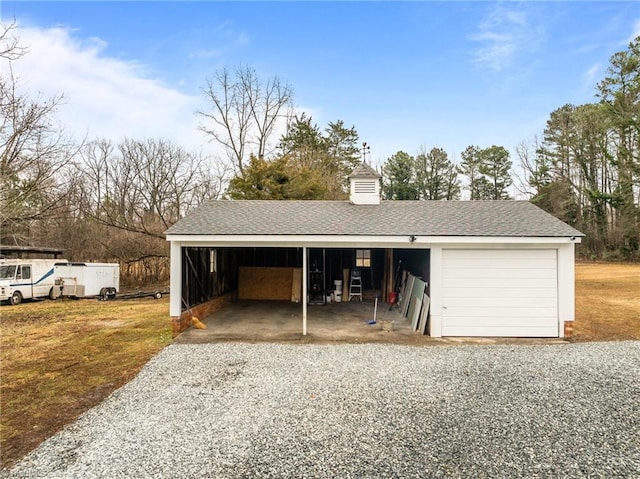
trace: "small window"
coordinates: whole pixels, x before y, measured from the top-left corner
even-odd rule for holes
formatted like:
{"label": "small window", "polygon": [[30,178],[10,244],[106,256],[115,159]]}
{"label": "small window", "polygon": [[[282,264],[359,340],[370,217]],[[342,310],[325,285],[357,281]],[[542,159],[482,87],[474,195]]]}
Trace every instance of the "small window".
{"label": "small window", "polygon": [[217,249],[216,251],[215,249],[210,251],[210,273],[216,273],[217,271]]}
{"label": "small window", "polygon": [[30,270],[30,266],[22,266],[22,279],[30,279],[31,277]]}
{"label": "small window", "polygon": [[356,267],[361,268],[371,268],[371,250],[367,249],[356,249]]}

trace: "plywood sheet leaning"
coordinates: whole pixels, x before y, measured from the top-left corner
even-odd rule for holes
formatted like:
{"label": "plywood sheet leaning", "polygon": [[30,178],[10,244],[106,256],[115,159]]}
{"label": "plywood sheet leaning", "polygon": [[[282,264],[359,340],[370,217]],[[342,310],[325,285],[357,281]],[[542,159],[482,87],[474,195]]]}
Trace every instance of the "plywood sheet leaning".
{"label": "plywood sheet leaning", "polygon": [[410,311],[408,317],[411,321],[413,330],[417,330],[418,323],[421,306],[426,286],[426,283],[419,278],[414,276],[412,287],[410,293],[410,298],[414,304],[414,308]]}
{"label": "plywood sheet leaning", "polygon": [[406,318],[410,321],[412,320],[414,312],[415,306],[415,298],[409,296],[408,300],[408,304]]}
{"label": "plywood sheet leaning", "polygon": [[426,294],[423,295],[422,307],[418,328],[418,332],[421,334],[426,334],[426,330],[428,323],[428,317],[430,305],[430,297]]}
{"label": "plywood sheet leaning", "polygon": [[409,278],[409,273],[406,271],[402,271],[402,281],[400,291],[400,296],[398,301],[398,305],[400,313],[405,317],[405,307],[409,298],[408,297],[407,293]]}
{"label": "plywood sheet leaning", "polygon": [[238,299],[263,300],[290,300],[292,291],[292,279],[293,277],[292,268],[262,267],[239,267],[238,290]]}
{"label": "plywood sheet leaning", "polygon": [[424,294],[426,287],[426,282],[423,281],[419,278],[414,276],[415,280],[414,278],[413,286],[411,292],[411,296],[415,297],[421,300],[422,302],[422,298]]}
{"label": "plywood sheet leaning", "polygon": [[302,292],[302,268],[293,268],[292,273],[291,301],[298,304],[301,300]]}
{"label": "plywood sheet leaning", "polygon": [[403,309],[404,302],[405,296],[406,281],[407,281],[406,271],[402,271],[400,275],[401,275],[401,279],[398,290],[397,305],[399,313],[402,313]]}
{"label": "plywood sheet leaning", "polygon": [[410,318],[411,318],[412,329],[414,332],[418,329],[418,325],[421,311],[422,307],[422,296],[420,297],[412,296],[413,307]]}
{"label": "plywood sheet leaning", "polygon": [[403,299],[403,308],[402,313],[404,317],[407,317],[409,309],[411,302],[412,293],[416,277],[410,274],[407,276],[407,280],[405,290],[405,296]]}

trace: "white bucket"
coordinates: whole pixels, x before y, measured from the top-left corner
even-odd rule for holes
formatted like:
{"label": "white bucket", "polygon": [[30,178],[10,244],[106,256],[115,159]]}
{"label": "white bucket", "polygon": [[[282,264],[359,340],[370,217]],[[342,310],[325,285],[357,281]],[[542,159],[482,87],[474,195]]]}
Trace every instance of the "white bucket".
{"label": "white bucket", "polygon": [[334,280],[335,289],[336,291],[340,291],[342,290],[342,286],[343,282],[342,280]]}
{"label": "white bucket", "polygon": [[336,303],[340,303],[342,299],[342,291],[335,291],[334,294],[334,300]]}

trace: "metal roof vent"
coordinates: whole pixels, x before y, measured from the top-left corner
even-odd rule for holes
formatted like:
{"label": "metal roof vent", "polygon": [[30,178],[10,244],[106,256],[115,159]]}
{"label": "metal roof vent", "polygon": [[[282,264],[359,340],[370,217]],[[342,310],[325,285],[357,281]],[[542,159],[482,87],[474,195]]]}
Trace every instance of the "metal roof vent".
{"label": "metal roof vent", "polygon": [[358,205],[376,205],[380,204],[380,181],[381,175],[364,162],[355,168],[351,175],[348,177],[350,181],[350,203]]}

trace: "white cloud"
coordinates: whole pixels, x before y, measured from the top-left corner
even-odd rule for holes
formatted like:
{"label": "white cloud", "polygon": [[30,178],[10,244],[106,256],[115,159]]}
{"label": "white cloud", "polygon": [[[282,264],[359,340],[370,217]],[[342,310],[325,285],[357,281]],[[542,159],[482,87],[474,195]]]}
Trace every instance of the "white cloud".
{"label": "white cloud", "polygon": [[98,38],[78,39],[69,28],[40,28],[22,27],[15,31],[20,38],[21,44],[29,47],[29,53],[13,64],[14,73],[20,78],[21,85],[30,95],[48,98],[63,94],[64,100],[58,111],[58,118],[65,126],[66,131],[80,137],[103,137],[118,141],[125,137],[138,139],[146,137],[167,138],[189,149],[198,149],[207,143],[206,138],[197,129],[198,120],[193,111],[202,106],[202,98],[185,94],[164,84],[153,76],[144,65],[104,55],[106,43]]}
{"label": "white cloud", "polygon": [[596,82],[596,79],[599,78],[600,68],[600,63],[594,63],[583,75],[583,84],[585,88],[593,88]]}
{"label": "white cloud", "polygon": [[475,52],[475,62],[482,67],[486,67],[496,72],[501,72],[510,66],[520,53],[530,51],[540,41],[541,33],[540,28],[533,28],[525,11],[509,10],[503,5],[497,5],[479,24],[477,33],[470,36],[471,40],[481,44]]}

